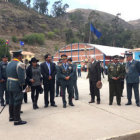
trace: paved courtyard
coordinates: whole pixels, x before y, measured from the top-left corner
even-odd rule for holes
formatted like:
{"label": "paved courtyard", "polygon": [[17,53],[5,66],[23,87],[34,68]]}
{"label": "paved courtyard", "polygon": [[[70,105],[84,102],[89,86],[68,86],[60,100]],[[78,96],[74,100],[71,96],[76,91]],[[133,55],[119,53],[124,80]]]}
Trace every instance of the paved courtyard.
{"label": "paved courtyard", "polygon": [[[14,126],[12,122],[8,122],[8,107],[6,107],[0,116],[0,140],[103,140],[108,139],[115,136],[119,136],[129,134],[136,132],[139,132],[140,128],[140,108],[135,106],[135,101],[133,100],[133,106],[124,106],[127,101],[126,94],[126,90],[124,90],[124,96],[122,99],[122,105],[117,107],[116,103],[116,99],[114,97],[114,104],[111,106],[108,105],[109,101],[109,95],[107,77],[103,80],[103,87],[101,90],[101,104],[97,105],[96,103],[92,104],[88,104],[88,101],[90,101],[89,88],[89,83],[86,78],[85,73],[81,73],[83,74],[82,78],[78,78],[78,85],[80,97],[80,101],[74,101],[75,107],[68,106],[65,110],[62,105],[62,101],[61,97],[57,97],[55,100],[58,106],[57,108],[49,107],[44,109],[44,104],[43,95],[40,95],[38,104],[41,109],[35,110],[32,109],[32,105],[30,97],[30,93],[28,93],[29,100],[27,104],[22,104],[22,110],[25,112],[21,116],[23,120],[27,121],[28,123],[27,125],[19,126]],[[134,100],[134,95],[133,98]],[[1,111],[1,106],[0,109]]]}

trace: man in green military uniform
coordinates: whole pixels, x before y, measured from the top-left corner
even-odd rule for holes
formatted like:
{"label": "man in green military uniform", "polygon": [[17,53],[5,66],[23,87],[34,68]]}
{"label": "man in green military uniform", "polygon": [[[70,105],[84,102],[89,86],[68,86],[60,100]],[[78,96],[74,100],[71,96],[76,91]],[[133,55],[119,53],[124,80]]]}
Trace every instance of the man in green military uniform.
{"label": "man in green military uniform", "polygon": [[110,63],[108,67],[108,76],[109,80],[108,78],[109,82],[109,105],[112,105],[113,101],[113,97],[116,96],[117,104],[117,105],[121,105],[121,79],[123,75],[123,72],[121,64],[118,62],[118,56],[114,56],[113,59],[113,63]]}
{"label": "man in green military uniform", "polygon": [[70,106],[74,106],[73,102],[72,102],[73,86],[73,78],[72,80],[74,73],[72,64],[68,64],[67,61],[67,55],[63,54],[62,56],[61,54],[62,64],[59,68],[58,71],[58,77],[60,78],[61,82],[62,94],[63,108],[66,108],[66,103],[67,105],[66,98],[66,87],[69,95],[69,104]]}
{"label": "man in green military uniform", "polygon": [[120,56],[119,59],[119,63],[121,64],[122,68],[122,74],[123,74],[121,78],[121,95],[123,98],[123,94],[124,84],[125,72],[125,68],[124,57]]}
{"label": "man in green military uniform", "polygon": [[14,121],[14,125],[22,125],[28,123],[26,122],[21,120],[20,115],[21,106],[23,97],[22,89],[23,91],[23,86],[25,83],[25,66],[22,62],[22,56],[21,51],[16,51],[18,52],[13,52],[13,60],[8,64],[7,69],[7,88],[9,95],[9,122]]}

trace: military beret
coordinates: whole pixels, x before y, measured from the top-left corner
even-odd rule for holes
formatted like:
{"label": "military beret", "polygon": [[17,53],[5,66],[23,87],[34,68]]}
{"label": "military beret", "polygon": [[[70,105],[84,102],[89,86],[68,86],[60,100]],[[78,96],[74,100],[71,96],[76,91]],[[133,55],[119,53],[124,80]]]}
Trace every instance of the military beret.
{"label": "military beret", "polygon": [[117,55],[113,56],[113,59],[119,59],[119,57],[120,56]]}
{"label": "military beret", "polygon": [[62,61],[64,59],[67,59],[67,55],[66,54],[62,54],[61,57]]}
{"label": "military beret", "polygon": [[125,56],[133,56],[133,53],[131,52],[126,51],[125,54]]}
{"label": "military beret", "polygon": [[13,57],[17,57],[21,55],[22,55],[22,51],[20,50],[18,51],[13,51],[12,54],[13,52]]}
{"label": "military beret", "polygon": [[72,58],[69,58],[68,61],[72,62]]}
{"label": "military beret", "polygon": [[123,56],[119,56],[119,59],[124,59],[124,57]]}
{"label": "military beret", "polygon": [[6,55],[2,55],[1,59],[2,58],[8,58],[8,56]]}

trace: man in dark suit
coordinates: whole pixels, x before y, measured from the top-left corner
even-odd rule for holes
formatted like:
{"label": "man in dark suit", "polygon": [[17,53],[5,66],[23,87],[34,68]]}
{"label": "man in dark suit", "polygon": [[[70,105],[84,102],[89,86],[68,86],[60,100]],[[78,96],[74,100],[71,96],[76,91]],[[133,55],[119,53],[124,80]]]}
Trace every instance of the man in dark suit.
{"label": "man in dark suit", "polygon": [[100,104],[100,93],[99,88],[97,88],[96,84],[100,82],[101,84],[101,70],[100,63],[95,60],[95,57],[92,57],[91,62],[88,67],[88,74],[87,78],[89,78],[90,86],[91,100],[89,103],[94,103],[95,101],[95,96],[97,96],[97,104]]}
{"label": "man in dark suit", "polygon": [[127,89],[127,93],[128,103],[125,105],[130,105],[132,104],[131,100],[132,96],[132,89],[133,87],[135,96],[136,104],[139,108],[140,104],[139,106],[139,80],[140,66],[140,62],[133,60],[133,54],[131,53],[126,52],[126,55],[125,53],[127,61],[126,66],[126,79]]}
{"label": "man in dark suit", "polygon": [[49,104],[48,93],[50,90],[50,100],[51,106],[56,107],[58,106],[56,105],[54,100],[55,94],[54,96],[55,92],[54,94],[55,88],[55,79],[56,71],[56,67],[54,63],[52,63],[52,56],[50,54],[46,54],[45,57],[45,62],[41,64],[41,73],[43,77],[44,92],[45,108],[48,107]]}

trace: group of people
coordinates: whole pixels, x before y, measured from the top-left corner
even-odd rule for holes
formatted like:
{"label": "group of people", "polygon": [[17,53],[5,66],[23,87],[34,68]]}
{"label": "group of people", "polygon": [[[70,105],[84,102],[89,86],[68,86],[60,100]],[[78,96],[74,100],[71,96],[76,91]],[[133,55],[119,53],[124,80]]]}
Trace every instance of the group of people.
{"label": "group of people", "polygon": [[[68,103],[70,106],[74,106],[73,102],[73,98],[78,101],[79,95],[77,85],[77,69],[80,77],[81,75],[81,64],[76,65],[75,63],[72,63],[72,58],[67,59],[67,55],[63,54],[57,65],[52,62],[52,57],[49,53],[44,56],[45,62],[38,64],[39,61],[35,57],[30,60],[28,66],[23,63],[22,58],[22,51],[18,51],[13,53],[13,57],[12,61],[8,63],[8,58],[5,56],[2,57],[2,61],[0,64],[0,96],[1,106],[4,106],[5,104],[9,104],[9,122],[14,121],[14,125],[22,125],[27,123],[26,121],[22,121],[20,117],[22,101],[24,97],[25,102],[27,102],[27,94],[25,89],[28,87],[31,87],[31,97],[34,110],[39,108],[38,103],[39,94],[44,93],[44,107],[47,108],[49,104],[53,107],[57,107],[55,100],[55,88],[56,90],[56,97],[62,96],[63,108],[67,108],[66,93],[66,88],[68,93]],[[108,64],[108,70],[109,92],[109,105],[112,105],[114,96],[116,96],[117,103],[120,107],[121,103],[121,97],[123,97],[124,80],[126,77],[127,93],[128,102],[126,105],[132,105],[131,97],[132,99],[132,89],[133,87],[136,101],[136,105],[139,106],[139,82],[140,66],[140,62],[133,60],[133,53],[126,53],[125,55],[128,62],[124,63],[124,57],[114,56],[113,61]],[[95,57],[92,57],[90,62],[88,66],[88,73],[87,78],[89,78],[89,82],[90,88],[91,99],[89,103],[95,103],[95,97],[97,97],[97,104],[100,104],[101,101],[100,96],[100,90],[102,86],[101,78],[101,74],[102,70],[100,62],[96,61]],[[6,100],[4,103],[4,92],[6,96]]]}
{"label": "group of people", "polygon": [[[128,103],[127,101],[126,105],[131,105],[132,103],[132,90],[133,88],[136,102],[136,106],[140,107],[139,96],[139,84],[140,66],[140,62],[133,59],[133,53],[129,52],[127,52],[125,53],[126,63],[124,63],[124,57],[120,56],[113,56],[113,62],[110,62],[108,65],[108,70],[107,70],[109,86],[109,105],[112,105],[114,96],[116,96],[117,105],[121,106],[121,97],[123,97],[124,81],[126,78],[126,83],[127,95]],[[101,77],[102,67],[98,61],[93,57],[91,60],[91,62],[88,67],[88,74],[87,78],[89,78],[90,90],[91,97],[91,101],[88,103],[94,103],[95,101],[95,95],[97,98],[97,104],[100,104],[100,89],[102,86]]]}
{"label": "group of people", "polygon": [[[4,77],[0,77],[0,86],[4,84],[5,93],[10,96],[6,99],[6,104],[9,104],[9,122],[14,121],[14,125],[20,125],[28,123],[26,122],[21,120],[20,116],[22,100],[26,97],[26,101],[24,102],[27,102],[27,97],[25,89],[27,88],[27,86],[31,87],[31,97],[33,105],[33,109],[37,109],[39,108],[37,103],[38,101],[39,96],[43,91],[44,88],[44,106],[46,109],[49,105],[49,104],[53,107],[57,107],[56,103],[55,102],[55,81],[56,83],[56,97],[58,97],[60,92],[60,96],[62,96],[63,105],[63,109],[67,107],[66,94],[66,88],[69,94],[68,99],[68,103],[70,106],[74,106],[72,99],[75,98],[75,100],[79,100],[79,95],[77,85],[77,66],[76,64],[72,64],[72,58],[68,59],[66,54],[62,55],[58,65],[52,62],[52,57],[50,54],[46,54],[44,58],[45,62],[41,63],[40,65],[38,64],[39,60],[38,61],[35,57],[30,60],[29,64],[26,68],[25,65],[22,61],[22,53],[23,52],[19,51],[17,52],[13,52],[13,57],[12,61],[8,63],[8,59],[5,55],[2,59],[2,64],[6,64],[5,69],[1,68],[2,72],[1,71],[0,75]],[[1,98],[1,105],[4,106],[4,101],[3,97],[4,91],[2,91]],[[3,73],[4,70],[4,75]],[[5,63],[4,62],[5,59]]]}

